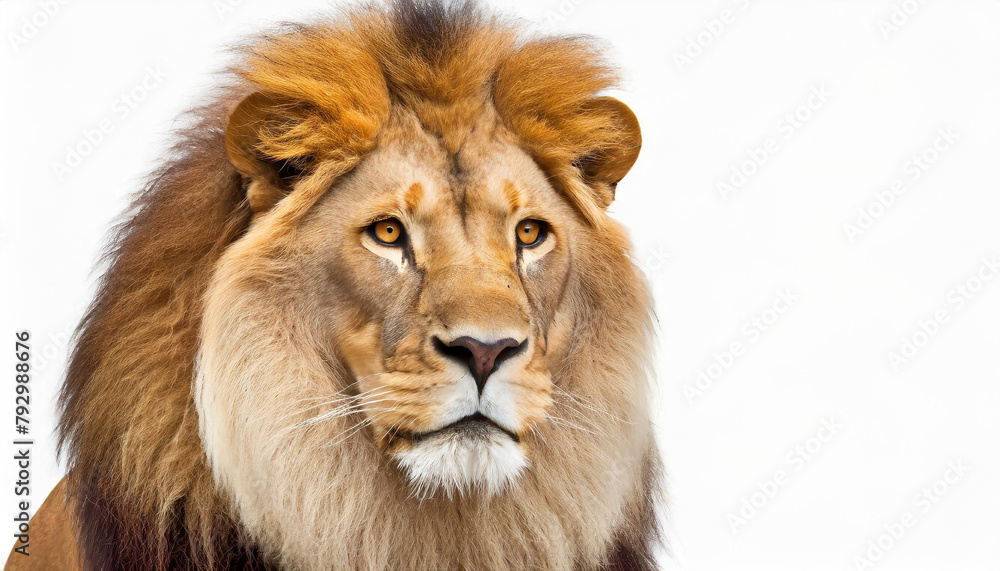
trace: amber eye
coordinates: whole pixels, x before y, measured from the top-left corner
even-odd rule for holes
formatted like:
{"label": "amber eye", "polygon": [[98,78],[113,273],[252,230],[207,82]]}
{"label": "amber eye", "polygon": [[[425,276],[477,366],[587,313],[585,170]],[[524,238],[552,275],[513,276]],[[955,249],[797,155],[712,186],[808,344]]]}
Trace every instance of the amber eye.
{"label": "amber eye", "polygon": [[529,219],[521,221],[515,229],[519,246],[530,247],[535,246],[544,241],[547,235],[547,227],[544,222],[538,220]]}
{"label": "amber eye", "polygon": [[368,228],[369,234],[379,242],[386,245],[400,245],[403,243],[402,239],[405,233],[402,224],[398,219],[393,218],[389,218],[372,223]]}

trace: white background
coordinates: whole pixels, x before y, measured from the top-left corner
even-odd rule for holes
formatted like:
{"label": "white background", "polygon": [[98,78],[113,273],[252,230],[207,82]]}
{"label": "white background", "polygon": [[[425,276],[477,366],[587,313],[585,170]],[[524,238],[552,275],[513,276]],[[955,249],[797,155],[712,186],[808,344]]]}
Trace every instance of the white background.
{"label": "white background", "polygon": [[[662,561],[665,569],[979,569],[1000,570],[1000,389],[998,385],[1000,282],[990,260],[1000,261],[1000,3],[993,1],[687,1],[512,0],[494,2],[551,30],[592,33],[607,39],[627,79],[619,96],[634,109],[643,125],[644,147],[636,167],[620,186],[612,211],[633,233],[636,257],[655,291],[659,328],[657,425],[668,476],[667,524],[672,553]],[[5,376],[0,435],[13,435],[13,335],[28,328],[34,337],[33,496],[36,506],[61,476],[52,441],[54,399],[65,365],[68,337],[93,293],[97,260],[111,223],[161,155],[176,117],[207,91],[228,59],[224,46],[275,21],[301,18],[327,6],[324,2],[68,2],[46,12],[47,1],[0,2],[3,119],[0,233],[2,371]],[[68,174],[55,169],[103,120],[112,128]],[[1,531],[13,527],[13,463],[5,459],[0,497]],[[722,193],[735,168],[748,175]],[[143,99],[123,108],[122,95],[133,91]]]}

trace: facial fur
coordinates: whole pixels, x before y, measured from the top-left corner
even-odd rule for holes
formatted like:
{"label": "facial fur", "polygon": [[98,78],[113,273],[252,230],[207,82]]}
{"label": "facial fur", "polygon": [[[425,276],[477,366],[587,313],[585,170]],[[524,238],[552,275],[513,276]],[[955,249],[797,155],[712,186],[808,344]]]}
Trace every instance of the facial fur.
{"label": "facial fur", "polygon": [[[647,410],[650,303],[641,278],[628,258],[629,240],[604,211],[638,152],[638,126],[628,108],[597,93],[613,83],[613,73],[590,44],[568,38],[524,40],[518,26],[468,5],[398,2],[392,9],[362,8],[334,20],[298,27],[253,43],[238,71],[239,87],[213,107],[186,143],[201,150],[166,171],[140,200],[130,229],[119,238],[115,263],[81,335],[64,398],[63,433],[77,462],[70,486],[80,500],[80,517],[106,521],[112,539],[92,534],[83,541],[97,566],[131,560],[169,568],[182,561],[223,568],[247,563],[295,568],[650,568],[655,540],[658,462]],[[107,346],[112,327],[130,332],[127,346]],[[118,394],[123,408],[99,408],[101,394]],[[141,347],[156,358],[133,359],[128,348]],[[388,220],[393,233],[381,235],[373,228]],[[103,437],[85,411],[115,437]],[[168,239],[162,229],[187,234]]]}

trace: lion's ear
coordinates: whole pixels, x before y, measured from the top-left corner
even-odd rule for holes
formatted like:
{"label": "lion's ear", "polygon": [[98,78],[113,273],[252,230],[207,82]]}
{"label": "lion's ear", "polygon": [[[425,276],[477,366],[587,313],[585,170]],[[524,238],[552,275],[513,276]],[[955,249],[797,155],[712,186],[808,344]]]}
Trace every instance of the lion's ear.
{"label": "lion's ear", "polygon": [[309,157],[278,157],[269,155],[261,140],[266,136],[272,136],[288,126],[287,117],[282,117],[282,105],[273,98],[261,93],[254,93],[245,98],[231,114],[225,136],[226,149],[230,161],[236,169],[247,181],[247,198],[252,210],[256,213],[268,210],[287,194],[296,180],[302,175],[309,162]]}
{"label": "lion's ear", "polygon": [[638,120],[630,108],[620,101],[611,97],[596,97],[585,104],[583,113],[598,116],[613,125],[612,132],[614,136],[604,145],[580,159],[578,165],[585,178],[592,183],[596,183],[608,190],[607,196],[599,197],[602,207],[608,207],[614,198],[615,186],[631,169],[638,157],[641,146],[641,133]]}

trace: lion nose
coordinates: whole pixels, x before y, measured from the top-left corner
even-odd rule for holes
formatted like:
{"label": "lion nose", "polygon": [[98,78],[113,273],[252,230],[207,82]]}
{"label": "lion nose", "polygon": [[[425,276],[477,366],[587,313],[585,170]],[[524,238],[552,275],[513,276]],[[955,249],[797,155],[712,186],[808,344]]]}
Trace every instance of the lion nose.
{"label": "lion nose", "polygon": [[519,342],[511,338],[506,338],[495,342],[489,343],[467,336],[461,336],[447,343],[435,337],[435,345],[440,352],[447,356],[463,361],[468,367],[476,382],[480,396],[488,378],[503,362],[518,354],[524,348],[526,341]]}

